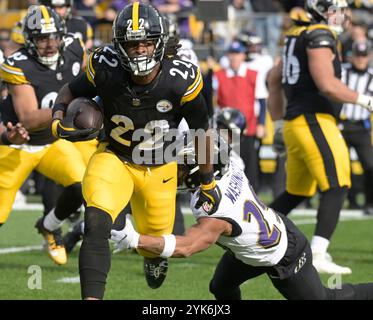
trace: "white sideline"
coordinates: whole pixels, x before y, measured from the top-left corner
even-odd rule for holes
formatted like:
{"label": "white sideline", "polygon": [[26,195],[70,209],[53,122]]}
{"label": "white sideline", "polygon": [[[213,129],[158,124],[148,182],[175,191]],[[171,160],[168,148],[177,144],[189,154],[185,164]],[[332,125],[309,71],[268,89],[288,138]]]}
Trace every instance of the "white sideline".
{"label": "white sideline", "polygon": [[56,282],[61,283],[80,283],[80,277],[78,276],[76,277],[64,277],[57,280],[56,281]]}
{"label": "white sideline", "polygon": [[42,250],[43,248],[43,246],[41,245],[36,245],[32,246],[14,247],[4,248],[0,248],[0,254],[4,254],[22,252],[31,251]]}

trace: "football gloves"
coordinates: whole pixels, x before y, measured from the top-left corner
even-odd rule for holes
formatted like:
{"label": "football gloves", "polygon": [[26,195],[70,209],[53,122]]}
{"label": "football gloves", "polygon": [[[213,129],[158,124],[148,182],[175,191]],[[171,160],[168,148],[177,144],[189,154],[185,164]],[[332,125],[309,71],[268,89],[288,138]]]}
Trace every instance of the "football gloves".
{"label": "football gloves", "polygon": [[283,130],[282,125],[283,127],[283,121],[280,120],[275,122],[275,130],[273,138],[273,143],[272,147],[278,156],[284,156],[286,153],[286,149],[283,137]]}
{"label": "football gloves", "polygon": [[359,105],[365,108],[371,112],[373,112],[373,97],[371,96],[366,95],[362,94],[359,94],[356,103]]}
{"label": "football gloves", "polygon": [[66,118],[62,119],[64,120],[55,119],[52,123],[52,133],[56,138],[60,138],[68,140],[73,142],[91,140],[95,138],[99,135],[99,130],[94,128],[83,129],[79,129],[74,126],[73,121]]}
{"label": "football gloves", "polygon": [[219,187],[216,183],[215,179],[213,179],[211,183],[207,184],[201,184],[199,191],[199,196],[194,208],[199,209],[200,207],[209,215],[210,215],[216,212],[218,208],[221,201],[222,196],[221,191]]}
{"label": "football gloves", "polygon": [[139,242],[140,234],[137,232],[135,230],[130,219],[126,216],[126,221],[125,228],[119,231],[117,230],[112,229],[111,232],[111,240],[114,241],[114,249],[113,253],[118,253],[124,250],[125,249],[137,248]]}

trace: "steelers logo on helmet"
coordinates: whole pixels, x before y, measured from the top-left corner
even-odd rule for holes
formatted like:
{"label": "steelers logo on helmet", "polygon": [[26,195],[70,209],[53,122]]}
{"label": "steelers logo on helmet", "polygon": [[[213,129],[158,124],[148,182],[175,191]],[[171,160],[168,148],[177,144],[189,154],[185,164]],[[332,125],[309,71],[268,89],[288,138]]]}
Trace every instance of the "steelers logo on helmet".
{"label": "steelers logo on helmet", "polygon": [[37,5],[29,7],[26,17],[24,18],[23,29],[23,33],[25,40],[25,47],[31,55],[32,55],[41,63],[49,67],[56,64],[61,56],[64,44],[62,39],[66,31],[64,22],[60,16],[52,9],[43,5]]}
{"label": "steelers logo on helmet", "polygon": [[[151,5],[135,2],[126,6],[117,16],[113,25],[113,44],[120,58],[122,66],[127,70],[138,76],[144,76],[150,73],[163,58],[165,50],[165,45],[167,41],[167,37],[163,19],[157,10]],[[136,47],[141,45],[146,47],[146,52],[138,53],[137,49],[135,53],[130,48]]]}

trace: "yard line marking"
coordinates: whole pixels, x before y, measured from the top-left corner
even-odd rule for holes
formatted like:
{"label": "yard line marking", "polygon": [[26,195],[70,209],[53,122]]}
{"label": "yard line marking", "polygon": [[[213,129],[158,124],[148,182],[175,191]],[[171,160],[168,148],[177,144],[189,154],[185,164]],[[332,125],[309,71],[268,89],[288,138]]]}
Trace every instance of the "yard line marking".
{"label": "yard line marking", "polygon": [[57,280],[56,281],[56,282],[61,283],[80,283],[80,277],[78,276],[76,277],[64,277]]}
{"label": "yard line marking", "polygon": [[5,248],[0,248],[0,254],[16,253],[21,252],[34,251],[38,250],[42,250],[43,248],[43,246],[41,245],[35,245],[33,246],[13,247]]}

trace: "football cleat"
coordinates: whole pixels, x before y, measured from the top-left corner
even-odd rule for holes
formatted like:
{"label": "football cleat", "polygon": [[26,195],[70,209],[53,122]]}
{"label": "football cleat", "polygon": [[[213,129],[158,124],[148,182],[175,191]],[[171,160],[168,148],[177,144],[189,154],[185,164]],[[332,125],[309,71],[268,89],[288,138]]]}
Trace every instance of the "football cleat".
{"label": "football cleat", "polygon": [[38,231],[44,238],[46,242],[46,249],[49,256],[56,264],[61,265],[66,264],[67,258],[65,247],[64,247],[61,234],[62,234],[61,227],[56,230],[52,231],[47,230],[43,225],[44,217],[42,217],[36,222],[35,227]]}
{"label": "football cleat", "polygon": [[153,289],[156,289],[160,287],[164,281],[166,277],[168,268],[168,263],[167,259],[161,258],[144,258],[144,271],[146,280],[149,287]]}
{"label": "football cleat", "polygon": [[80,222],[76,223],[74,227],[63,237],[63,243],[65,247],[67,253],[70,253],[74,248],[79,241],[83,239],[84,222],[82,219]]}
{"label": "football cleat", "polygon": [[319,273],[347,275],[352,273],[351,269],[347,267],[340,266],[333,262],[331,257],[330,254],[320,253],[313,253],[313,265]]}

